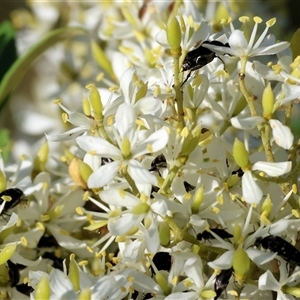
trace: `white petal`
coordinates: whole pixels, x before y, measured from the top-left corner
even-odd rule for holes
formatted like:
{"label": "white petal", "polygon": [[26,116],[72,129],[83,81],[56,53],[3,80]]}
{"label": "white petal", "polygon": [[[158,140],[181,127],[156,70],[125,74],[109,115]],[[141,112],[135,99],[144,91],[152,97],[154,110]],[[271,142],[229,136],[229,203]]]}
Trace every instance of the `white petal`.
{"label": "white petal", "polygon": [[270,290],[277,291],[281,289],[280,285],[273,275],[268,269],[265,273],[260,276],[258,283],[259,289],[264,290]]}
{"label": "white petal", "polygon": [[263,194],[261,190],[255,181],[252,176],[251,171],[246,171],[243,176],[242,179],[242,188],[243,196],[246,202],[250,204],[258,204],[262,198]]}
{"label": "white petal", "polygon": [[155,38],[156,42],[162,46],[166,48],[170,47],[169,46],[169,45],[166,32],[165,30],[161,30],[156,34]]}
{"label": "white petal", "polygon": [[237,117],[235,117],[231,118],[231,122],[232,126],[238,129],[240,129],[249,130],[254,128],[259,124],[263,122],[264,122],[264,118],[258,116],[256,117],[250,117],[241,119]]}
{"label": "white petal", "polygon": [[73,288],[72,284],[69,279],[68,276],[61,271],[57,269],[52,269],[52,270],[49,275],[51,289],[56,295],[60,297],[60,296],[69,291],[73,290]]}
{"label": "white petal", "polygon": [[186,45],[185,44],[186,50],[191,50],[192,47],[194,47],[194,45],[200,41],[206,41],[209,36],[209,34],[210,28],[206,22],[202,22],[201,21],[200,26],[197,31],[195,31],[191,37]]}
{"label": "white petal", "polygon": [[97,170],[93,173],[90,176],[88,180],[88,187],[91,188],[99,188],[104,186],[113,180],[118,172],[121,161],[115,161],[108,164],[102,166]]}
{"label": "white petal", "polygon": [[133,106],[132,105],[127,103],[124,103],[119,106],[115,116],[116,123],[116,127],[122,139],[124,139],[124,137],[128,137],[131,141],[132,139],[134,134],[136,117]]}
{"label": "white petal", "polygon": [[229,250],[222,254],[220,257],[213,261],[208,263],[209,266],[214,269],[230,269],[228,268],[232,267],[232,261],[234,252],[233,250]]}
{"label": "white petal", "polygon": [[283,77],[280,73],[278,74],[277,74],[269,67],[262,63],[258,61],[254,61],[252,65],[252,68],[259,74],[263,77],[269,80],[283,81],[284,78]]}
{"label": "white petal", "polygon": [[68,121],[72,124],[76,126],[80,126],[83,127],[83,126],[87,128],[91,128],[93,126],[94,120],[93,120],[90,118],[81,113],[76,112],[72,112],[68,114]]}
{"label": "white petal", "polygon": [[115,219],[110,218],[108,224],[108,228],[111,234],[117,236],[124,235],[128,233],[132,228],[137,227],[144,217],[144,215],[140,215],[129,213],[127,213],[122,215],[122,217],[118,218],[113,218]]}
{"label": "white petal", "polygon": [[[243,32],[239,30],[234,30],[230,36],[228,40],[228,42],[230,46],[235,53],[235,55],[240,56],[246,55],[248,51],[248,45],[247,41]],[[232,49],[228,49],[228,53],[230,53],[229,51]]]}
{"label": "white petal", "polygon": [[128,172],[134,181],[138,183],[144,184],[151,183],[152,185],[156,185],[157,183],[157,178],[141,165],[138,161],[134,160],[130,160],[128,163]]}
{"label": "white petal", "polygon": [[286,173],[290,172],[291,168],[292,168],[292,164],[289,160],[289,162],[280,162],[276,163],[264,162],[260,161],[255,163],[254,163],[252,167],[252,170],[259,170],[264,172],[268,175],[274,177],[280,176]]}
{"label": "white petal", "polygon": [[[151,218],[152,220],[150,221],[152,221],[150,225],[147,229],[145,227],[144,233],[146,241],[147,248],[150,253],[156,253],[158,250],[160,245],[160,241],[159,236],[157,224],[153,218]],[[149,215],[146,217],[149,218]]]}
{"label": "white petal", "polygon": [[291,101],[300,97],[300,87],[299,85],[289,84],[285,82],[282,86],[282,94],[286,95],[286,97],[280,101],[280,104],[285,104]]}
{"label": "white petal", "polygon": [[49,135],[45,134],[48,141],[56,142],[63,141],[67,141],[75,139],[77,137],[88,130],[87,129],[86,127],[77,127],[61,134],[53,135]]}
{"label": "white petal", "polygon": [[265,253],[257,249],[252,249],[250,248],[246,250],[249,257],[256,265],[260,266],[274,260],[277,255],[277,253],[265,252]]}
{"label": "white petal", "polygon": [[108,189],[103,191],[102,190],[99,195],[101,199],[102,200],[110,205],[125,207],[133,207],[137,205],[141,204],[141,200],[131,194],[124,191],[120,191],[115,189]]}
{"label": "white petal", "polygon": [[151,210],[156,213],[162,217],[164,217],[166,215],[168,208],[166,202],[161,199],[156,200],[154,203],[151,204]]}
{"label": "white petal", "polygon": [[203,277],[202,262],[199,256],[195,256],[190,258],[189,258],[184,265],[184,270],[187,276],[192,279],[194,283],[197,287],[201,289],[204,285]]}
{"label": "white petal", "polygon": [[289,127],[284,125],[279,121],[277,120],[271,119],[269,122],[271,127],[273,130],[273,136],[275,141],[277,145],[287,150],[291,148],[293,143],[294,137]]}
{"label": "white petal", "polygon": [[132,151],[133,156],[136,157],[143,155],[147,153],[153,153],[159,151],[165,147],[168,141],[169,137],[169,135],[166,129],[162,128],[152,134],[144,141],[135,148]]}
{"label": "white petal", "polygon": [[162,101],[150,96],[149,96],[141,99],[135,104],[134,108],[137,114],[143,113],[142,114],[154,115],[158,112],[161,112],[163,108]]}
{"label": "white petal", "polygon": [[79,146],[79,147],[88,152],[93,152],[104,157],[107,157],[115,159],[119,159],[122,157],[121,152],[119,149],[105,140],[99,137],[85,136],[81,136],[76,139],[76,141]]}
{"label": "white petal", "polygon": [[252,56],[271,55],[276,54],[288,48],[290,44],[287,42],[282,42],[266,47],[261,47],[257,48],[252,51],[251,52],[251,56]]}

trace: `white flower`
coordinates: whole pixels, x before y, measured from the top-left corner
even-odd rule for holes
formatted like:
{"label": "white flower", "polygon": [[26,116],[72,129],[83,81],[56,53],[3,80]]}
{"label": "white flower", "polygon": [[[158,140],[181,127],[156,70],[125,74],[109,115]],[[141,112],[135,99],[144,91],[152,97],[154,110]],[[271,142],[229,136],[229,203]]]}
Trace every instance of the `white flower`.
{"label": "white flower", "polygon": [[255,24],[250,37],[249,41],[247,41],[243,31],[234,28],[232,23],[230,23],[231,27],[231,33],[228,39],[228,43],[230,47],[222,47],[206,44],[204,46],[212,50],[217,50],[229,54],[233,56],[242,57],[252,57],[266,55],[276,54],[284,50],[289,46],[289,42],[283,42],[275,43],[275,38],[271,36],[266,36],[269,28],[275,23],[275,18],[270,20],[266,22],[266,27],[262,34],[258,38],[256,42],[255,41],[257,32],[258,24],[263,21],[258,17],[254,17]]}
{"label": "white flower", "polygon": [[[78,137],[76,140],[79,146],[85,151],[105,157],[112,158],[114,162],[101,166],[88,178],[88,185],[90,188],[101,187],[111,182],[116,176],[119,170],[126,167],[129,174],[136,183],[145,184],[156,184],[156,177],[147,170],[143,168],[137,158],[148,153],[154,153],[164,148],[168,141],[168,134],[166,130],[162,128],[153,133],[143,141],[138,141],[138,131],[135,124],[136,117],[132,105],[124,103],[119,107],[115,117],[116,121],[115,125],[116,129],[115,136],[118,144],[118,148],[100,137],[84,136]],[[125,142],[127,145],[126,154],[121,150]]]}
{"label": "white flower", "polygon": [[[167,210],[167,206],[163,200],[152,200],[149,195],[143,194],[140,199],[127,192],[120,190],[109,189],[101,192],[100,195],[100,199],[111,206],[116,207],[115,211],[111,215],[108,220],[108,228],[111,235],[120,236],[126,235],[131,232],[134,232],[138,229],[144,233],[148,250],[152,253],[156,253],[160,244],[159,240],[158,227],[159,224],[157,220],[158,217],[165,217]],[[122,206],[128,209],[126,210],[121,210]],[[141,225],[143,220],[145,225]]]}

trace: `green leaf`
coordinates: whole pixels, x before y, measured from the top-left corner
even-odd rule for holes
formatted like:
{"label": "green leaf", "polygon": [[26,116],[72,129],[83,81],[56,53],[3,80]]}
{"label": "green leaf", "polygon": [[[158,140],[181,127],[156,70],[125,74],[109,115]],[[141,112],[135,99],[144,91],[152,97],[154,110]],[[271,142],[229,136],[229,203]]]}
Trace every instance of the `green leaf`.
{"label": "green leaf", "polygon": [[4,161],[7,162],[9,157],[11,146],[10,135],[8,130],[6,129],[1,129],[0,132],[0,151],[2,152],[2,156]]}
{"label": "green leaf", "polygon": [[293,59],[295,59],[299,54],[300,56],[300,29],[299,27],[293,35],[291,40],[290,47],[292,51],[293,55]]}
{"label": "green leaf", "polygon": [[0,28],[0,62],[1,60],[0,69],[0,82],[13,63],[16,61],[17,57],[17,53],[15,41],[15,33],[13,28],[10,22],[6,21],[1,23]]}
{"label": "green leaf", "polygon": [[101,68],[102,68],[109,74],[111,78],[115,79],[115,77],[113,69],[110,61],[100,46],[95,42],[97,41],[91,40],[91,46],[92,54],[95,60]]}
{"label": "green leaf", "polygon": [[11,93],[19,83],[35,59],[41,54],[56,43],[65,39],[74,37],[78,35],[88,34],[88,31],[86,29],[77,27],[67,27],[54,30],[50,32],[40,41],[36,44],[31,47],[24,55],[17,60],[5,75],[0,85],[0,112],[4,106],[6,101]]}

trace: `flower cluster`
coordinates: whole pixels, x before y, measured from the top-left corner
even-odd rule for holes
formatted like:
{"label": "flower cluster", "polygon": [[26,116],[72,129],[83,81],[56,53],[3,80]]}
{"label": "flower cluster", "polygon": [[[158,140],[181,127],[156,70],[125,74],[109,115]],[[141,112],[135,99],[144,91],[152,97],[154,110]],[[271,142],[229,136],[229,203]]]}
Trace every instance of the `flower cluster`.
{"label": "flower cluster", "polygon": [[[275,17],[265,22],[259,17],[246,17],[221,19],[217,33],[193,2],[144,2],[107,4],[103,22],[91,25],[106,46],[92,42],[91,51],[101,56],[101,82],[88,84],[83,96],[81,110],[62,100],[55,101],[62,112],[62,118],[69,128],[64,132],[46,134],[47,142],[42,145],[35,158],[23,157],[19,165],[6,168],[4,162],[0,163],[1,212],[5,218],[1,226],[0,281],[15,298],[29,296],[33,299],[217,299],[227,290],[228,299],[272,299],[275,292],[277,299],[295,299],[300,296],[300,255],[298,259],[299,201],[298,183],[299,165],[298,142],[290,128],[292,110],[300,95],[299,56],[292,52],[288,42],[276,42],[276,38],[269,33],[276,22]],[[64,154],[59,156],[48,148],[48,144],[64,145]],[[21,200],[8,190],[17,188],[23,191],[27,203],[21,204]],[[14,269],[18,280],[13,283],[12,274]],[[287,242],[278,246],[279,237]],[[190,68],[182,72],[183,62]]]}

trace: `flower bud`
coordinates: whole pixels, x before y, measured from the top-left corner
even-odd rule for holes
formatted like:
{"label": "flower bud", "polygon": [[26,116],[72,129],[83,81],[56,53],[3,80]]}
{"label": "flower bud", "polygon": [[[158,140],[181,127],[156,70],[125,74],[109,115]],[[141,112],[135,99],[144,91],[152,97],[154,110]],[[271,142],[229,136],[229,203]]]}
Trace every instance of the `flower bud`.
{"label": "flower bud", "polygon": [[131,156],[131,144],[129,139],[127,138],[129,137],[124,137],[122,141],[122,155],[124,159],[129,159]]}
{"label": "flower bud", "polygon": [[43,299],[44,300],[50,299],[51,292],[49,280],[47,276],[43,276],[37,285],[37,286],[35,290],[34,298],[37,300]]}
{"label": "flower bud", "polygon": [[80,290],[80,281],[78,268],[74,258],[75,258],[75,255],[73,254],[71,254],[70,257],[69,271],[69,275],[68,275],[70,280],[72,284],[74,289],[76,292]]}
{"label": "flower bud", "polygon": [[249,159],[249,155],[243,143],[236,138],[235,139],[233,146],[233,155],[236,162],[243,170],[243,171],[248,169],[250,165]]}
{"label": "flower bud", "polygon": [[171,292],[167,282],[164,276],[159,272],[158,271],[155,275],[156,282],[157,282],[163,291],[164,293],[164,295],[167,295]]}
{"label": "flower bud", "polygon": [[91,298],[91,292],[89,287],[86,287],[86,288],[82,290],[78,297],[78,300],[90,300]]}
{"label": "flower bud", "polygon": [[284,286],[282,287],[282,291],[284,294],[288,294],[298,298],[300,297],[300,288],[295,286]]}
{"label": "flower bud", "polygon": [[233,230],[234,239],[234,243],[236,244],[240,244],[239,243],[242,237],[242,229],[239,224],[236,223]]}
{"label": "flower bud", "polygon": [[267,218],[268,218],[272,209],[272,205],[273,206],[269,193],[266,198],[262,204],[261,209],[261,216],[263,216]]}
{"label": "flower bud", "polygon": [[0,169],[0,192],[1,192],[7,189],[7,184],[6,179],[4,174]]}
{"label": "flower bud", "polygon": [[265,89],[264,89],[262,97],[263,116],[264,118],[268,120],[272,118],[273,112],[274,100],[274,96],[273,91],[271,87],[270,82]]}
{"label": "flower bud", "polygon": [[195,193],[192,206],[192,210],[193,214],[197,214],[199,211],[201,205],[204,198],[204,188],[202,184],[197,190]]}
{"label": "flower bud", "polygon": [[86,96],[83,96],[82,102],[82,106],[83,112],[86,116],[91,116],[91,105],[89,101]]}
{"label": "flower bud", "polygon": [[182,134],[186,135],[186,137],[183,143],[182,148],[180,154],[184,156],[188,155],[194,151],[198,144],[200,140],[201,134],[201,127],[202,126],[198,125],[191,131],[193,132],[188,132],[188,131],[185,127],[182,131]]}
{"label": "flower bud", "polygon": [[142,214],[146,213],[150,210],[150,206],[146,203],[143,203],[139,204],[136,206],[132,208],[132,211],[131,209],[132,214]]}
{"label": "flower bud", "polygon": [[176,17],[172,15],[171,15],[168,20],[166,28],[167,38],[169,44],[171,48],[171,51],[173,52],[172,50],[177,50],[180,48],[181,40],[181,30],[178,22]]}
{"label": "flower bud", "polygon": [[4,264],[7,261],[12,257],[15,252],[17,245],[15,242],[14,244],[10,244],[4,247],[0,253],[0,265]]}
{"label": "flower bud", "polygon": [[238,248],[235,252],[233,256],[233,266],[235,277],[236,280],[239,285],[242,286],[248,272],[250,268],[250,260],[248,256],[246,251],[242,248]]}
{"label": "flower bud", "polygon": [[165,222],[161,222],[159,226],[159,233],[160,243],[162,246],[166,246],[169,245],[170,241],[170,229],[167,223]]}
{"label": "flower bud", "polygon": [[34,171],[35,175],[45,170],[45,166],[47,162],[49,153],[49,146],[47,141],[43,143],[39,149],[34,160]]}
{"label": "flower bud", "polygon": [[202,300],[203,299],[210,299],[214,298],[215,300],[216,292],[212,290],[203,290],[204,291],[201,291],[200,295]]}
{"label": "flower bud", "polygon": [[73,158],[69,166],[68,170],[71,177],[76,184],[78,186],[84,189],[87,189],[87,181],[92,172],[92,169],[86,164],[81,160],[75,157],[76,158]]}
{"label": "flower bud", "polygon": [[96,118],[99,119],[102,114],[103,110],[103,106],[101,100],[100,94],[98,90],[94,84],[91,84],[85,87],[88,89],[89,89],[90,93],[89,97],[90,101],[92,107]]}

